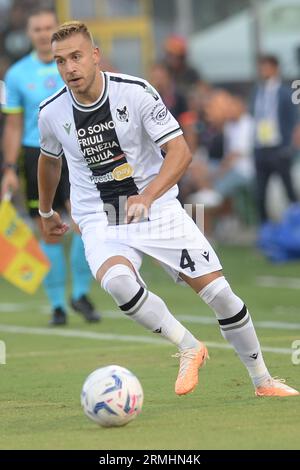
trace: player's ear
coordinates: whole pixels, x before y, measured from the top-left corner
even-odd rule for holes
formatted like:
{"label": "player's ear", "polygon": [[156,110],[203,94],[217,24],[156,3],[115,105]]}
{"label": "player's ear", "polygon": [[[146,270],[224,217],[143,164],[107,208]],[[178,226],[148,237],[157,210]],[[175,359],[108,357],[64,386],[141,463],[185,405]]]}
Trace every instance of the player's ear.
{"label": "player's ear", "polygon": [[94,54],[95,64],[99,64],[100,62],[100,55],[101,57],[99,47],[94,47],[93,56]]}

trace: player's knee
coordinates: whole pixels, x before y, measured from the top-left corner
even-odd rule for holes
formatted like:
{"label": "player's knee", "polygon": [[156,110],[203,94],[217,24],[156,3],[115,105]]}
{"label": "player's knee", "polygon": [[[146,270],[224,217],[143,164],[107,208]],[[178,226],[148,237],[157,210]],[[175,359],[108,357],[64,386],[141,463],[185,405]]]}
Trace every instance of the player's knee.
{"label": "player's knee", "polygon": [[135,273],[127,266],[122,264],[116,264],[107,270],[102,279],[101,284],[102,288],[111,295],[118,305],[125,313],[133,308],[135,304],[139,299],[137,298],[140,291],[145,291],[144,290],[137,281]]}
{"label": "player's knee", "polygon": [[200,297],[214,310],[219,318],[224,318],[228,319],[232,318],[236,316],[246,308],[243,301],[233,292],[229,284],[223,275],[210,283],[203,289],[199,293]]}

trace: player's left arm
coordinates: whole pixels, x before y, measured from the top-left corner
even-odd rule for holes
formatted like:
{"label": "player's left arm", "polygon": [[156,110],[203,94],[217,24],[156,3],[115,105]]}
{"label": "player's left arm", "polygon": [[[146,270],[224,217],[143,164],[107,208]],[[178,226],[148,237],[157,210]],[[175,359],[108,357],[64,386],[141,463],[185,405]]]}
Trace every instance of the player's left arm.
{"label": "player's left arm", "polygon": [[145,189],[142,194],[147,197],[149,197],[152,202],[161,196],[178,182],[185,172],[192,160],[192,156],[184,137],[181,135],[169,141],[162,146],[162,149],[165,153],[165,157],[159,173]]}
{"label": "player's left arm", "polygon": [[144,190],[140,195],[129,197],[127,204],[127,223],[136,222],[142,218],[148,216],[148,210],[153,202],[176,184],[185,172],[192,160],[192,156],[184,137],[181,135],[172,139],[163,145],[162,148],[165,153],[164,161],[158,174]]}
{"label": "player's left arm", "polygon": [[135,101],[137,108],[137,112],[141,119],[141,125],[155,144],[160,146],[165,153],[165,157],[158,174],[144,190],[140,195],[128,197],[127,206],[127,222],[137,222],[143,217],[148,218],[148,210],[153,202],[177,183],[191,162],[192,158],[191,153],[185,140],[182,135],[182,131],[179,124],[166,107],[159,94],[147,81],[144,86],[139,88],[139,97]]}

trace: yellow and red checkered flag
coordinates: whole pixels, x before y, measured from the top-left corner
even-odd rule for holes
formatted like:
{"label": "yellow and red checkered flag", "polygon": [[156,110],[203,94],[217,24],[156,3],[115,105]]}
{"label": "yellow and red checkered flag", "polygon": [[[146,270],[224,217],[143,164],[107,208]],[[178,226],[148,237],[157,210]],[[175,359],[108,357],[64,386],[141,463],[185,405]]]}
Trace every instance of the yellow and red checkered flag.
{"label": "yellow and red checkered flag", "polygon": [[17,213],[14,207],[8,199],[4,199],[0,205],[0,273],[5,279],[29,294],[34,294],[49,270],[50,264],[48,260],[41,250],[38,243],[31,230]]}

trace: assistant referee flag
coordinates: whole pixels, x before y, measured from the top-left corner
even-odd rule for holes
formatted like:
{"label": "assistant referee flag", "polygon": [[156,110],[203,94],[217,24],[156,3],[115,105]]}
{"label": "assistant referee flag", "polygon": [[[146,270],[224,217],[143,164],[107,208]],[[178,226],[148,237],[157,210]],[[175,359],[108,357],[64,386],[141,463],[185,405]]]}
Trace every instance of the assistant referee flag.
{"label": "assistant referee flag", "polygon": [[0,205],[0,274],[8,281],[27,293],[34,294],[49,270],[50,264],[48,260],[41,250],[38,243],[31,230],[17,213],[14,207],[9,200],[3,200]]}

